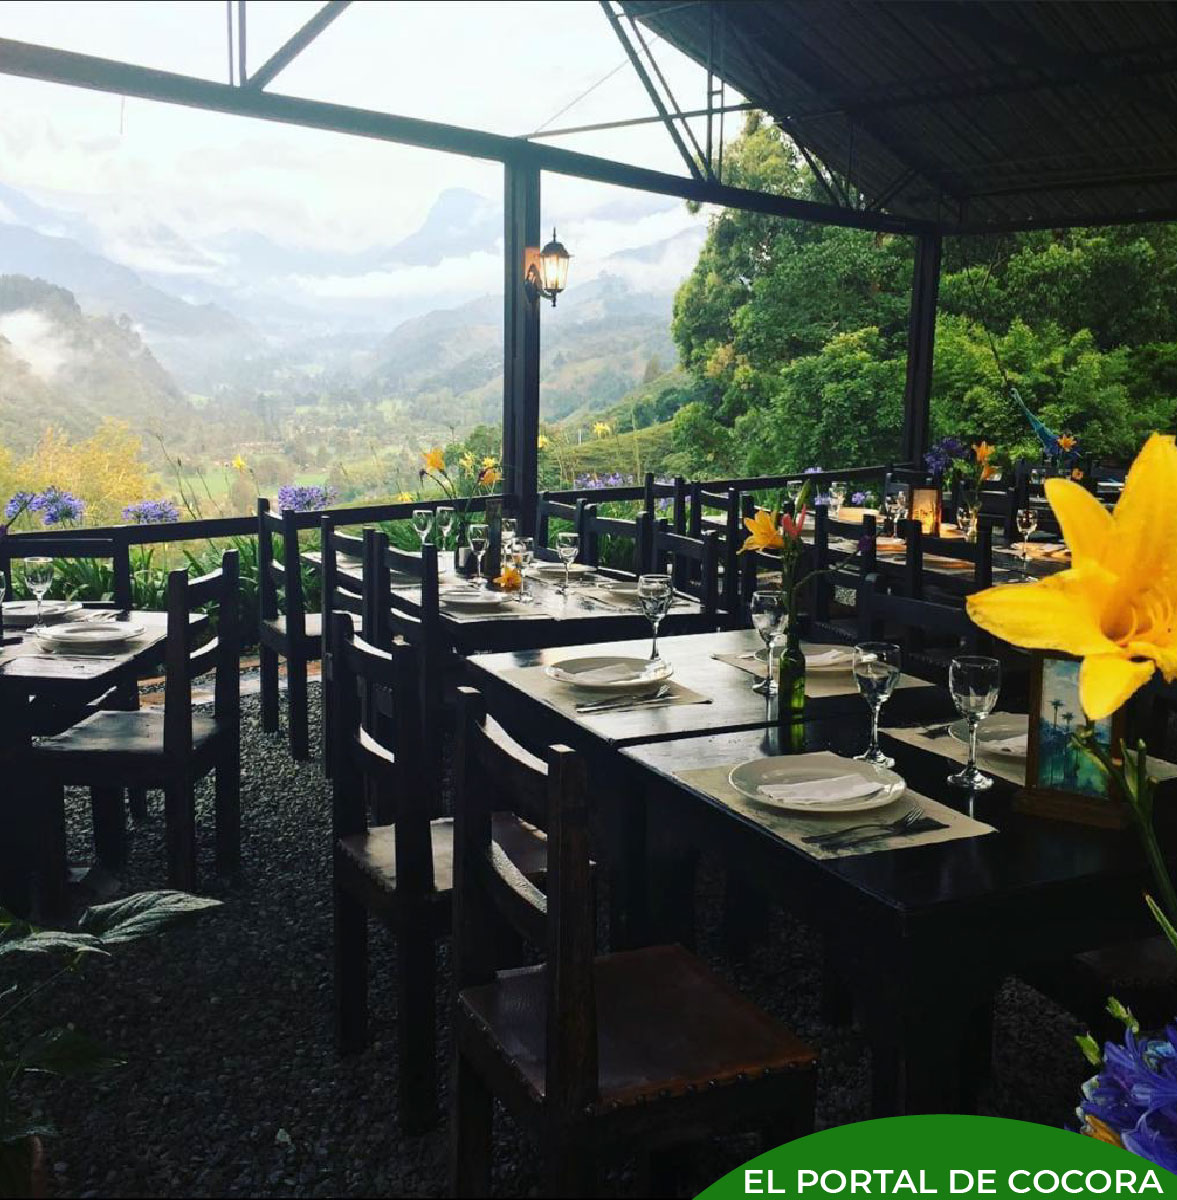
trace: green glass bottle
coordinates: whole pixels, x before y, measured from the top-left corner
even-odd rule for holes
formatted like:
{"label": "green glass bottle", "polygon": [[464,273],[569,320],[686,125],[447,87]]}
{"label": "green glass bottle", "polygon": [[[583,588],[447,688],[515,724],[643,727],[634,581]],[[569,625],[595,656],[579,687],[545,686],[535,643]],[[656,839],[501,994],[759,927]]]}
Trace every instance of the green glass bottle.
{"label": "green glass bottle", "polygon": [[783,730],[786,726],[798,725],[804,720],[806,696],[805,692],[806,678],[805,658],[801,647],[796,596],[790,579],[787,588],[788,602],[788,623],[786,633],[786,644],[780,656],[777,667],[778,726]]}

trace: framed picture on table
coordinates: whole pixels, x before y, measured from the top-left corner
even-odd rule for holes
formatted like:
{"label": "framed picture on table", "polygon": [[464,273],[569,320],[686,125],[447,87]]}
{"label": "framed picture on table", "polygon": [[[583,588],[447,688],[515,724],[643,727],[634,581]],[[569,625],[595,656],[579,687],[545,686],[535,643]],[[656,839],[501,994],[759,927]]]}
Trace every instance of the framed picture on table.
{"label": "framed picture on table", "polygon": [[908,519],[920,522],[923,533],[930,535],[938,535],[941,518],[942,497],[940,487],[911,485],[908,498]]}
{"label": "framed picture on table", "polygon": [[1098,722],[1085,718],[1079,699],[1079,675],[1081,660],[1065,655],[1038,651],[1032,653],[1025,788],[1015,804],[1022,811],[1111,828],[1123,828],[1130,817],[1122,803],[1109,794],[1107,777],[1096,760],[1075,743],[1075,734],[1085,731],[1107,749],[1118,748],[1124,735],[1125,714],[1123,709]]}

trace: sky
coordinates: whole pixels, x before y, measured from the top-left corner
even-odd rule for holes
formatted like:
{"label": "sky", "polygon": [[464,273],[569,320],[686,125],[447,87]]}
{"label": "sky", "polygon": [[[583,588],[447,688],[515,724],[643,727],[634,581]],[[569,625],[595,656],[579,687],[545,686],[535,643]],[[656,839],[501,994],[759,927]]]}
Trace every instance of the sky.
{"label": "sky", "polygon": [[[255,231],[284,245],[348,253],[393,244],[419,227],[439,193],[448,186],[470,189],[501,205],[502,168],[471,159],[0,76],[0,180],[54,205],[85,214],[100,230],[110,256],[143,268],[202,269],[191,248],[229,231]],[[268,89],[515,135],[535,129],[652,114],[652,106],[595,0],[539,0],[493,3],[356,1]],[[220,0],[65,2],[0,2],[0,35],[228,82],[225,6]],[[557,223],[584,279],[613,251],[666,238],[700,222],[680,202],[545,174],[544,221]],[[652,126],[559,139],[550,143],[681,174],[686,172],[664,128]],[[247,31],[249,70],[255,69],[320,6],[300,0],[248,0]],[[657,44],[658,59],[684,109],[704,104],[705,73],[665,44]],[[448,265],[455,279],[499,284],[501,269],[493,254]],[[302,276],[310,290],[392,287],[389,280]],[[427,286],[407,273],[399,287]],[[560,115],[560,111],[592,87],[590,94]]]}

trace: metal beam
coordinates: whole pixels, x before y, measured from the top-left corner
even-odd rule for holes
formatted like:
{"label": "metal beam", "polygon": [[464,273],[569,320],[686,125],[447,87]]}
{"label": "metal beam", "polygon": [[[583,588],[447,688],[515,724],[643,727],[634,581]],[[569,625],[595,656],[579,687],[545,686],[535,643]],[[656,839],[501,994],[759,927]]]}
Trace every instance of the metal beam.
{"label": "metal beam", "polygon": [[902,455],[907,461],[920,462],[927,447],[930,425],[930,401],[935,331],[942,248],[942,239],[938,233],[927,233],[918,238],[914,262],[912,297],[909,319]]}
{"label": "metal beam", "polygon": [[934,222],[842,208],[673,175],[526,140],[446,124],[268,92],[258,88],[240,88],[107,59],[0,38],[0,72],[99,91],[419,147],[515,165],[688,200],[824,224],[912,235],[935,228]]}
{"label": "metal beam", "polygon": [[[350,0],[331,0],[317,12],[248,79],[244,78],[244,56],[242,68],[243,87],[262,89],[305,49],[348,7]],[[242,44],[244,44],[244,14],[242,14]]]}
{"label": "metal beam", "polygon": [[524,286],[525,248],[540,245],[540,173],[532,167],[507,166],[505,173],[504,224],[504,351],[503,442],[504,494],[513,497],[522,535],[533,536],[535,513],[532,501],[538,489],[538,455],[537,440],[540,410],[540,305],[528,299]]}
{"label": "metal beam", "polygon": [[[653,115],[583,125],[579,126],[537,130],[523,136],[529,139],[542,139],[661,123],[662,117]],[[749,101],[710,109],[698,109],[681,112],[681,118],[690,119],[707,117],[710,113],[717,114],[751,111],[759,107]]]}
{"label": "metal beam", "polygon": [[662,98],[612,7],[612,0],[599,0],[600,5],[645,89],[692,176],[698,180],[703,180],[702,170],[689,151]]}

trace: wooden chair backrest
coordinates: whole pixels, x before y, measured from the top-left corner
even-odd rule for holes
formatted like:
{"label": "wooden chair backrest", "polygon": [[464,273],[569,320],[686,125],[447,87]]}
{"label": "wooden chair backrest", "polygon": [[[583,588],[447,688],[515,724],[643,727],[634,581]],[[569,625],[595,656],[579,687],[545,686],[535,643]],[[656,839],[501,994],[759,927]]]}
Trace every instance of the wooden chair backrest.
{"label": "wooden chair backrest", "polygon": [[720,596],[719,577],[719,535],[711,529],[696,537],[673,533],[665,520],[659,520],[654,527],[650,572],[656,575],[668,570],[675,589],[697,597],[706,615],[713,616],[718,612]]}
{"label": "wooden chair backrest", "polygon": [[581,549],[578,561],[592,567],[600,566],[601,541],[602,537],[613,537],[632,542],[633,546],[634,576],[648,572],[651,559],[653,519],[649,513],[642,512],[632,519],[607,517],[600,515],[597,504],[585,504],[582,510],[581,523]]}
{"label": "wooden chair backrest", "polygon": [[990,639],[971,620],[964,608],[888,593],[885,582],[877,572],[862,578],[857,595],[858,635],[860,641],[878,640],[898,634],[905,649],[916,654],[922,653],[924,639],[927,634],[956,639],[962,650],[971,653],[982,653],[990,646]]}
{"label": "wooden chair backrest", "polygon": [[[571,1116],[598,1096],[598,1046],[594,980],[595,918],[591,870],[586,773],[581,757],[564,745],[549,746],[542,763],[520,750],[488,718],[481,694],[471,688],[459,688],[458,736],[455,754],[455,894],[454,901],[455,977],[459,989],[492,981],[496,970],[494,931],[504,925],[544,952],[546,967],[546,1103]],[[491,838],[491,814],[506,809],[547,829],[546,893],[528,881]]]}
{"label": "wooden chair backrest", "polygon": [[[363,593],[362,580],[355,577],[354,573],[341,571],[340,558],[345,557],[362,563],[364,547],[363,535],[345,532],[339,528],[339,516],[325,513],[320,520],[321,548],[321,576],[322,610],[324,614],[336,611],[344,611],[361,620],[363,615]],[[324,621],[324,651],[326,651],[326,621]]]}
{"label": "wooden chair backrest", "polygon": [[[164,754],[181,759],[192,754],[192,679],[214,671],[214,711],[218,722],[232,729],[240,720],[239,554],[235,549],[223,553],[221,567],[198,578],[192,578],[184,568],[169,572],[167,600],[167,634],[165,648]],[[215,621],[215,638],[194,650],[191,615],[203,610]]]}
{"label": "wooden chair backrest", "polygon": [[[373,798],[375,810],[391,815],[395,826],[397,894],[428,895],[434,887],[429,790],[423,786],[415,649],[400,642],[384,650],[356,635],[349,615],[340,611],[329,614],[329,667],[333,684],[332,739],[332,825],[334,838],[365,832],[368,827],[367,813]],[[373,725],[362,720],[363,695],[378,689],[389,698],[390,720]]]}
{"label": "wooden chair backrest", "polygon": [[536,505],[535,540],[535,557],[542,561],[553,561],[556,557],[551,541],[550,521],[554,519],[569,521],[572,525],[572,530],[580,535],[582,548],[585,540],[584,527],[584,511],[586,503],[582,497],[571,503],[553,500],[545,493],[540,493],[537,497]]}
{"label": "wooden chair backrest", "polygon": [[[269,499],[260,496],[257,503],[258,521],[258,535],[259,609],[261,621],[271,621],[285,614],[287,635],[293,640],[304,639],[306,631],[306,608],[302,581],[299,532],[293,511],[273,513]],[[275,552],[275,541],[283,548],[280,562]]]}
{"label": "wooden chair backrest", "polygon": [[[812,512],[813,528],[812,575],[808,589],[808,607],[811,621],[826,622],[830,620],[835,588],[841,586],[856,589],[861,577],[877,569],[877,519],[871,514],[865,514],[861,523],[846,522],[830,517],[828,506],[819,505]],[[831,546],[831,539],[849,539],[855,543],[855,549],[847,550]]]}
{"label": "wooden chair backrest", "polygon": [[900,522],[900,534],[906,541],[906,562],[904,570],[904,591],[911,598],[920,599],[924,597],[930,571],[935,568],[925,563],[924,555],[929,554],[958,559],[973,563],[973,573],[968,590],[982,590],[992,585],[992,541],[993,527],[983,522],[978,523],[975,541],[970,542],[962,538],[943,538],[925,534],[917,521]]}
{"label": "wooden chair backrest", "polygon": [[112,592],[110,601],[93,602],[93,607],[111,607],[117,609],[130,609],[133,604],[132,577],[128,542],[121,538],[95,537],[83,535],[22,535],[0,536],[0,566],[11,589],[12,583],[11,574],[13,562],[33,557],[48,557],[56,559],[79,559],[112,560]]}

